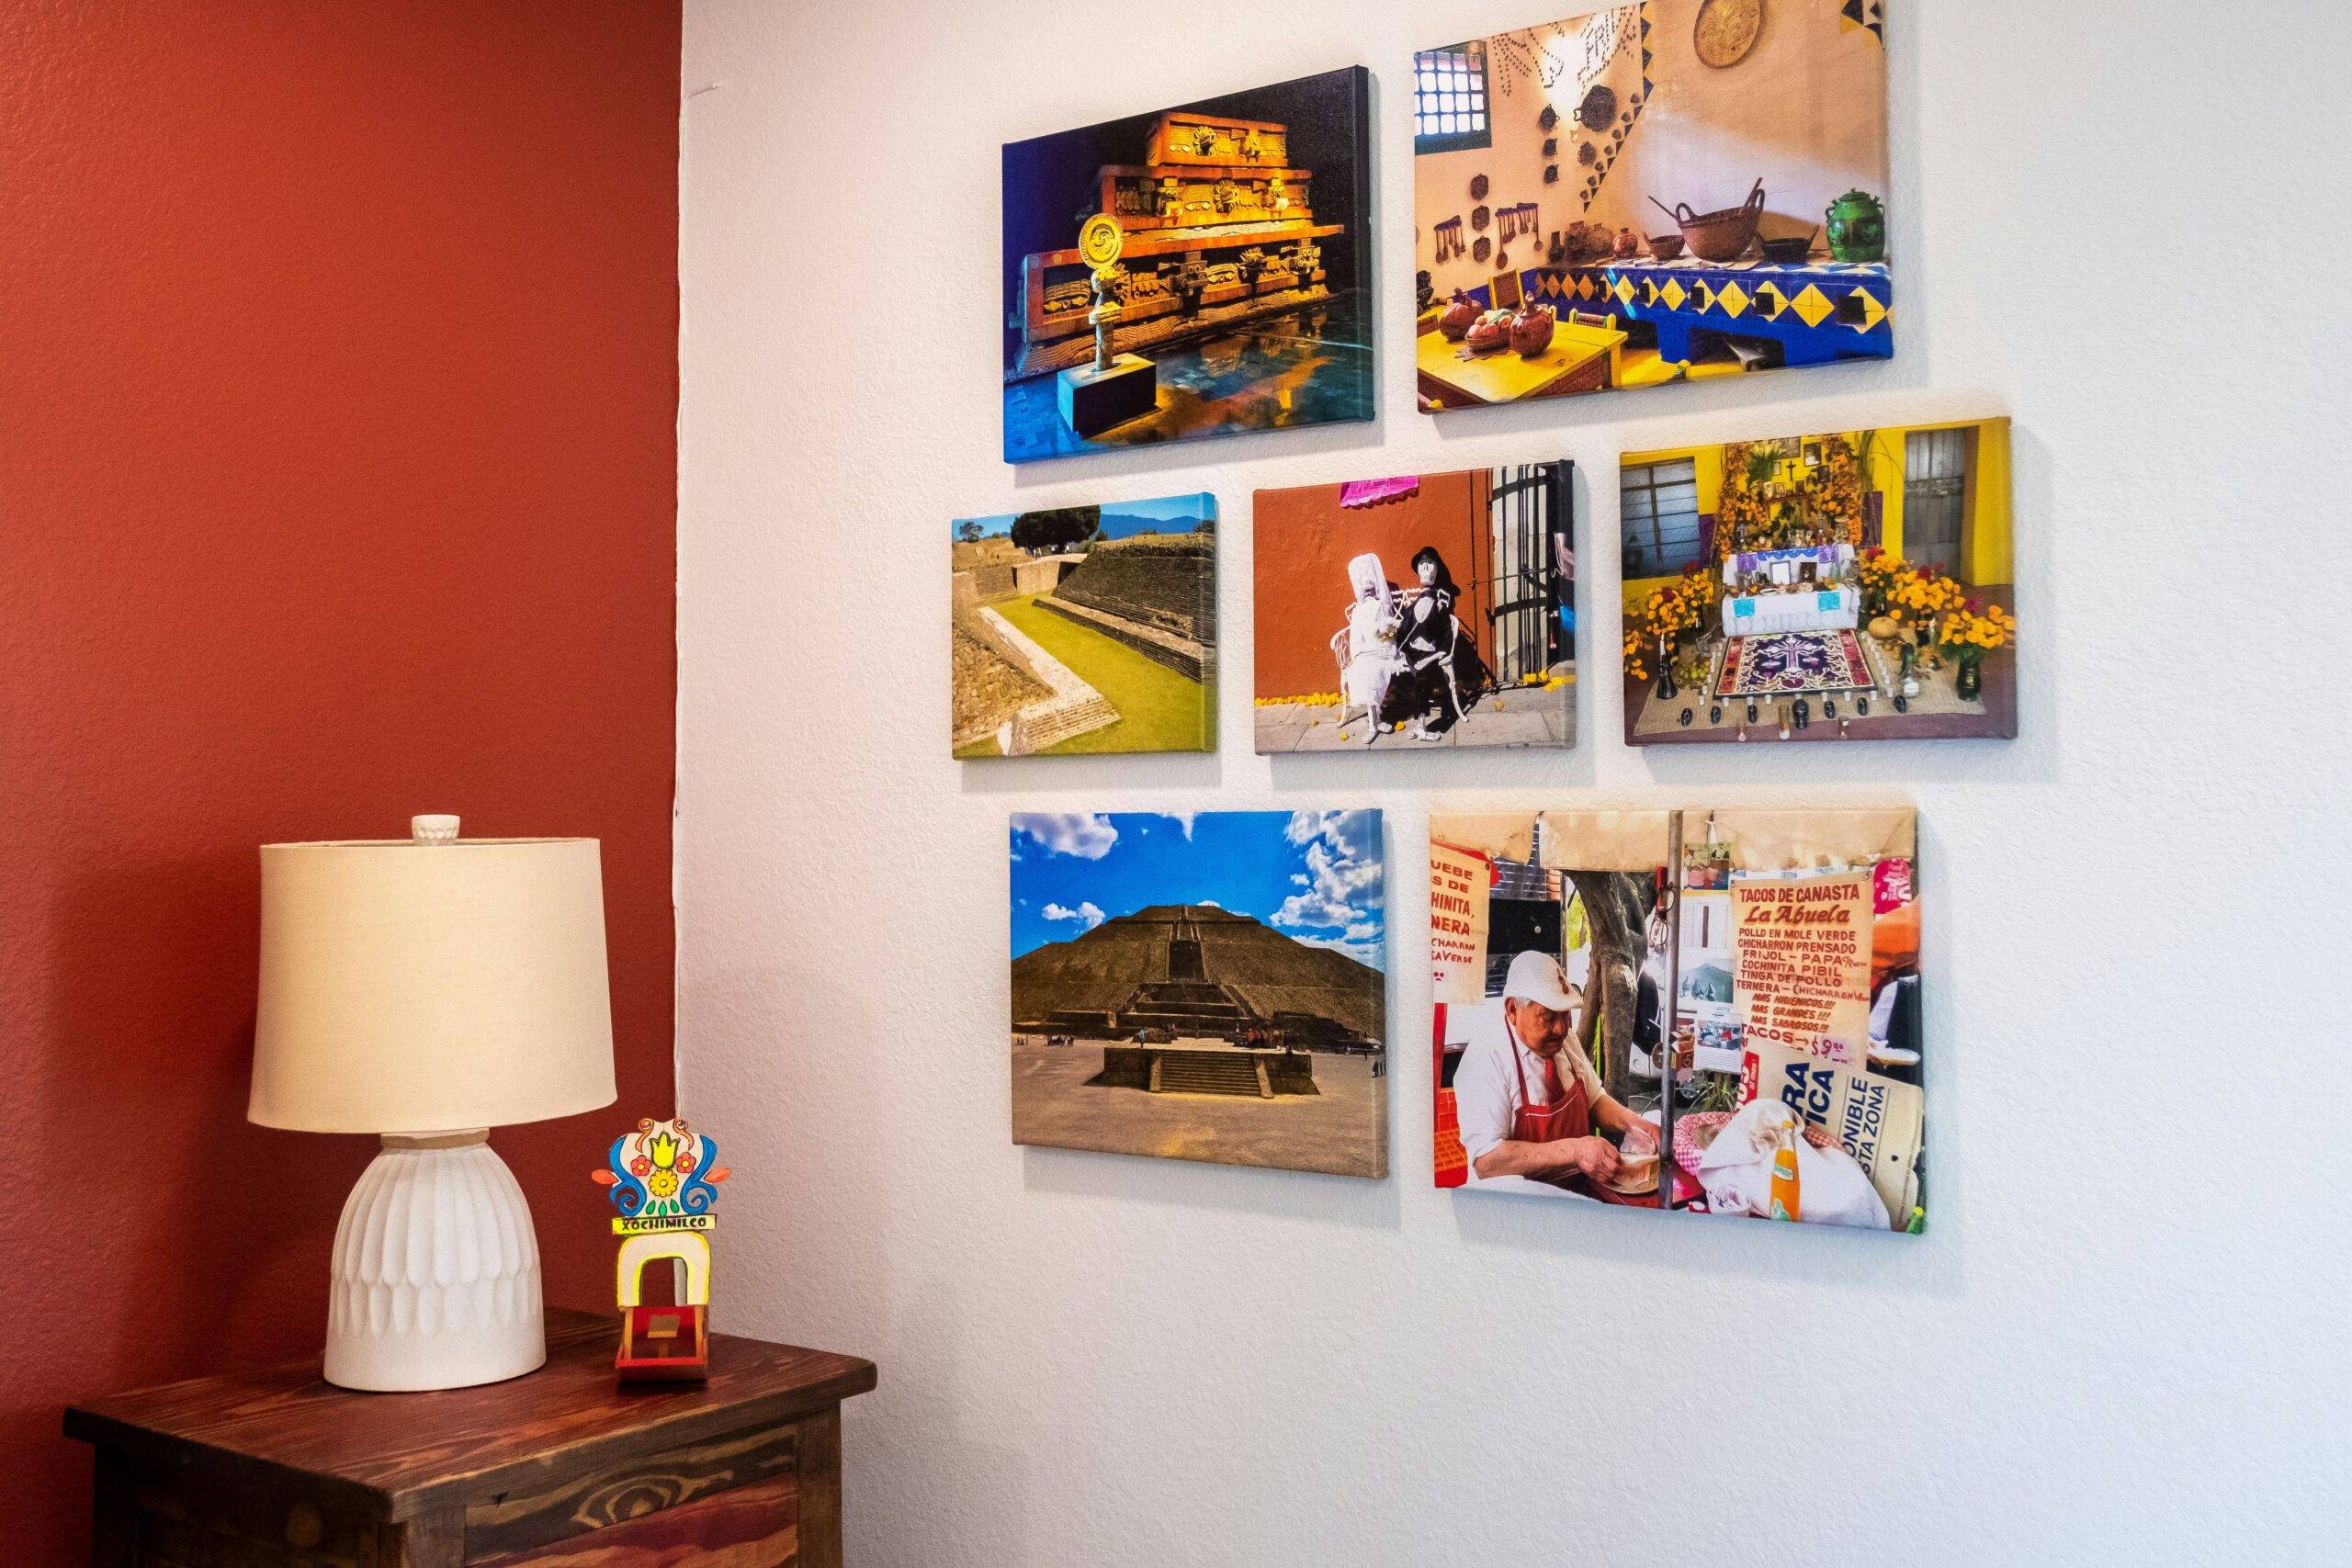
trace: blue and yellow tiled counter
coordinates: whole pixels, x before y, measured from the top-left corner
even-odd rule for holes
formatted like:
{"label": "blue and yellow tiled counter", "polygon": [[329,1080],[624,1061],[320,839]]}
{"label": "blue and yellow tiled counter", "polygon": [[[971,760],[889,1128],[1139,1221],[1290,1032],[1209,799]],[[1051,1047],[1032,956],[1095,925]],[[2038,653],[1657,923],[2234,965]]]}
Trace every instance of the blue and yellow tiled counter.
{"label": "blue and yellow tiled counter", "polygon": [[1785,265],[1760,260],[1714,264],[1684,257],[1669,263],[1645,259],[1528,269],[1519,275],[1525,296],[1567,310],[1616,314],[1621,323],[1644,322],[1656,329],[1659,358],[1676,364],[1691,360],[1690,333],[1698,331],[1777,342],[1789,366],[1815,365],[1846,358],[1891,357],[1891,290],[1886,265],[1813,261]]}

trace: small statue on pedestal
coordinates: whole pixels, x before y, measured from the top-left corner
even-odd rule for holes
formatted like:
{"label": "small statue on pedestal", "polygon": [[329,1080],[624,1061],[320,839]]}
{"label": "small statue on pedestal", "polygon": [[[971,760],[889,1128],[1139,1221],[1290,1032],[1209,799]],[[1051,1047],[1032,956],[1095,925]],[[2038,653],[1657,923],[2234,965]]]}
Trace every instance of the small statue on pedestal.
{"label": "small statue on pedestal", "polygon": [[1119,264],[1125,237],[1116,219],[1107,213],[1097,213],[1081,226],[1078,257],[1091,269],[1092,306],[1086,318],[1095,335],[1092,362],[1060,371],[1056,381],[1057,406],[1067,427],[1079,437],[1091,438],[1114,426],[1152,412],[1157,402],[1156,367],[1152,362],[1132,353],[1119,353],[1114,344],[1114,327],[1125,311],[1119,297],[1121,280],[1127,275]]}
{"label": "small statue on pedestal", "polygon": [[1099,371],[1108,371],[1112,367],[1114,355],[1112,341],[1113,325],[1124,312],[1115,291],[1120,270],[1115,263],[1095,268],[1091,277],[1092,306],[1086,319],[1094,329],[1095,342],[1094,367]]}

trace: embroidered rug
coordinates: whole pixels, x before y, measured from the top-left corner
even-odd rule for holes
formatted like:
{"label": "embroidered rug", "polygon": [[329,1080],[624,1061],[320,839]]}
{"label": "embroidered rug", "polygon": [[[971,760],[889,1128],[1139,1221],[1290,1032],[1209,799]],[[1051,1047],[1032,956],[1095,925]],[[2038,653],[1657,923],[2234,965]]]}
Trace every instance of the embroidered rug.
{"label": "embroidered rug", "polygon": [[1856,634],[1847,629],[1785,633],[1730,638],[1713,690],[1718,699],[1829,694],[1868,691],[1875,686],[1871,666]]}

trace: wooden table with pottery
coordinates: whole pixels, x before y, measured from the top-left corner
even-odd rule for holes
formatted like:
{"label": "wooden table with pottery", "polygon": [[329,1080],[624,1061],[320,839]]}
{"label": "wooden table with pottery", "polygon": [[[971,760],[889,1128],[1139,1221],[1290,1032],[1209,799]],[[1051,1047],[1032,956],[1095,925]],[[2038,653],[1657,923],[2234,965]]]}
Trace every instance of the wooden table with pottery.
{"label": "wooden table with pottery", "polygon": [[616,1332],[612,1317],[552,1308],[547,1314],[548,1363],[537,1371],[500,1383],[421,1393],[355,1393],[322,1382],[316,1359],[267,1371],[205,1378],[94,1400],[65,1412],[65,1433],[96,1448],[94,1563],[348,1565],[713,1563],[834,1568],[842,1562],[840,1402],[876,1386],[876,1366],[857,1358],[720,1334],[710,1336],[707,1382],[619,1387],[612,1371]]}
{"label": "wooden table with pottery", "polygon": [[1628,335],[1622,331],[1578,324],[1560,319],[1546,348],[1529,357],[1507,348],[1478,355],[1432,328],[1418,334],[1416,349],[1419,390],[1425,408],[1452,408],[1509,402],[1526,398],[1602,389],[1617,384],[1619,354]]}

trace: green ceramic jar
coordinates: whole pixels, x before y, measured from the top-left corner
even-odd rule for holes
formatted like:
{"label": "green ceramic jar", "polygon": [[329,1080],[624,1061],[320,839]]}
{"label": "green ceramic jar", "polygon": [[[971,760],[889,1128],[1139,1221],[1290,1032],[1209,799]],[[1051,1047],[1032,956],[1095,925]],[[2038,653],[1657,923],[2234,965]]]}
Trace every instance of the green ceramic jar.
{"label": "green ceramic jar", "polygon": [[1828,246],[1834,260],[1842,263],[1871,263],[1884,260],[1885,223],[1883,208],[1877,198],[1861,190],[1853,188],[1831,203],[1826,212]]}

